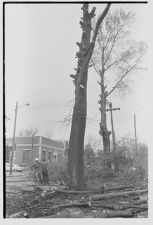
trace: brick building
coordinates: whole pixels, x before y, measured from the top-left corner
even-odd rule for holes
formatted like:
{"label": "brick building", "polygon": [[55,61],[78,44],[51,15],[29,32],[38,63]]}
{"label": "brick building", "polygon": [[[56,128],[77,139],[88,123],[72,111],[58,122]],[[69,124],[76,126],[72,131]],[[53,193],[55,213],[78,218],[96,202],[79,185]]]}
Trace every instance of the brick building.
{"label": "brick building", "polygon": [[[61,162],[65,157],[65,151],[67,146],[66,142],[63,142],[54,140],[44,137],[40,136],[36,136],[32,137],[28,136],[29,137],[17,137],[15,138],[16,148],[14,156],[14,163],[21,166],[25,166],[29,164],[34,162],[34,159],[38,157],[41,161],[48,161],[51,163]],[[7,151],[8,148],[12,146],[12,138],[7,138],[6,141],[6,147],[7,145],[6,151]],[[6,152],[6,162],[7,161],[9,160],[8,155]]]}

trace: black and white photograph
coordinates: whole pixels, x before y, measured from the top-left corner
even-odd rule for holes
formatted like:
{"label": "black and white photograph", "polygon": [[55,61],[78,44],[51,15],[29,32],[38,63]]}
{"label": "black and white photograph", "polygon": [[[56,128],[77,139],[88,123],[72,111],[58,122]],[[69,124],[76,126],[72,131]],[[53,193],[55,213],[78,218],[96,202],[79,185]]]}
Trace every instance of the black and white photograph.
{"label": "black and white photograph", "polygon": [[148,124],[150,124],[148,103],[152,104],[149,99],[149,92],[152,88],[148,71],[148,55],[149,31],[152,25],[148,24],[149,10],[149,1],[40,1],[3,1],[3,124],[3,170],[4,193],[3,218],[9,219],[14,218],[32,219],[71,218],[103,219],[108,218],[131,218],[136,219],[149,218],[148,209],[148,171],[149,131]]}

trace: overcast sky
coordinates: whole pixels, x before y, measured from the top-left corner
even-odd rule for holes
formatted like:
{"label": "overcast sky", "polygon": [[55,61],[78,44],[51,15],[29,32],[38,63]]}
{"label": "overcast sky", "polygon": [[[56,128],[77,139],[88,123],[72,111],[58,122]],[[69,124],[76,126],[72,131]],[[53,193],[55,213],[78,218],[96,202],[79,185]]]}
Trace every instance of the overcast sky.
{"label": "overcast sky", "polygon": [[[74,94],[74,86],[72,80],[69,75],[74,73],[74,69],[77,65],[75,55],[78,50],[76,42],[81,40],[81,29],[79,23],[81,15],[81,5],[63,4],[45,5],[43,4],[35,5],[30,4],[22,5],[12,4],[14,5],[6,5],[6,43],[5,47],[6,53],[6,72],[5,76],[6,88],[6,114],[10,120],[6,121],[6,133],[9,138],[13,135],[14,112],[15,106],[17,99],[20,105],[30,102],[30,106],[20,106],[18,111],[16,135],[20,130],[28,128],[38,128],[41,135],[45,135],[46,131],[50,129],[54,132],[52,138],[59,139],[69,139],[70,131],[70,127],[61,127],[61,124],[54,123],[51,121],[58,121],[72,113]],[[115,92],[110,99],[115,107],[120,107],[121,111],[115,111],[113,115],[115,131],[117,139],[128,135],[134,139],[133,117],[135,113],[137,117],[137,132],[139,141],[143,141],[147,143],[147,137],[146,130],[149,122],[145,119],[148,113],[147,109],[148,105],[148,72],[140,72],[139,76],[134,77],[134,82],[132,82],[131,91],[124,96]],[[100,117],[98,100],[99,100],[100,89],[97,83],[98,76],[93,69],[90,68],[88,82],[88,117],[96,119],[87,121],[86,137],[93,136],[99,139],[99,121]],[[148,8],[147,4],[131,5],[125,4],[121,5],[111,5],[111,11],[120,8],[133,11],[136,15],[136,20],[131,29],[131,35],[134,40],[148,42],[147,12]],[[97,15],[104,9],[105,5],[95,4]],[[110,131],[110,119],[108,114],[108,128]]]}

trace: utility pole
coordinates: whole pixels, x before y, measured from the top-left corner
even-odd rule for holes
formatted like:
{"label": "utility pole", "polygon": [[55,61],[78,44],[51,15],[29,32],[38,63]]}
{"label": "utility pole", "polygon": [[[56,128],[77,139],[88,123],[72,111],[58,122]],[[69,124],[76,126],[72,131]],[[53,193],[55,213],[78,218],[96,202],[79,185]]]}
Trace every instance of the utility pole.
{"label": "utility pole", "polygon": [[15,113],[14,128],[13,132],[12,147],[12,151],[10,153],[10,175],[12,175],[13,158],[15,149],[15,140],[16,126],[17,115],[18,105],[18,100],[16,103]]}
{"label": "utility pole", "polygon": [[134,125],[135,139],[135,145],[136,155],[137,153],[137,138],[136,125],[136,115],[134,115]]}
{"label": "utility pole", "polygon": [[32,134],[32,140],[31,153],[31,158],[30,162],[31,160],[31,166],[33,162],[33,154],[34,142],[34,138],[35,134],[33,132]]}
{"label": "utility pole", "polygon": [[[10,175],[12,175],[12,170],[13,162],[14,152],[16,148],[15,140],[16,126],[17,117],[18,105],[18,100],[16,103],[15,113],[14,128],[13,132],[12,147],[12,151],[10,153]],[[31,104],[27,103],[23,105],[19,105],[21,106],[25,106],[24,105],[28,106]]]}
{"label": "utility pole", "polygon": [[115,151],[115,134],[113,122],[113,111],[118,110],[120,110],[120,108],[112,108],[112,104],[110,101],[109,105],[109,109],[106,109],[106,111],[110,111],[111,120],[112,134],[112,139],[113,147],[113,151]]}

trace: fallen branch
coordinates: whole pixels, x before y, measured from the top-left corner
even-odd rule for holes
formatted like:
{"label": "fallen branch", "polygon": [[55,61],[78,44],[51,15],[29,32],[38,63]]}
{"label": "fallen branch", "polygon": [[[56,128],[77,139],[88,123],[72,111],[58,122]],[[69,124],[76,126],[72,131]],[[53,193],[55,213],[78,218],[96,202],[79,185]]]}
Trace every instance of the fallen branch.
{"label": "fallen branch", "polygon": [[129,205],[129,208],[134,208],[138,209],[147,210],[148,208],[148,204],[143,204],[139,206],[133,205]]}
{"label": "fallen branch", "polygon": [[52,207],[51,210],[55,210],[60,208],[71,207],[89,207],[89,202],[71,202],[73,203],[69,203],[57,205]]}
{"label": "fallen branch", "polygon": [[119,210],[117,211],[113,211],[107,210],[107,214],[106,212],[105,215],[102,214],[101,218],[113,218],[117,217],[117,218],[121,217],[122,218],[130,218],[135,216],[129,211],[119,211]]}
{"label": "fallen branch", "polygon": [[124,186],[114,187],[102,187],[98,189],[96,189],[84,191],[68,190],[63,190],[59,189],[56,191],[60,193],[71,194],[86,194],[95,193],[106,192],[116,190],[118,190],[131,189],[135,187],[133,185],[129,186],[125,185]]}
{"label": "fallen branch", "polygon": [[149,191],[146,189],[142,190],[132,191],[128,191],[119,193],[108,193],[99,195],[95,195],[91,197],[91,200],[99,200],[112,198],[123,197],[127,197],[131,195],[137,195],[145,193],[146,193]]}
{"label": "fallen branch", "polygon": [[139,212],[147,211],[148,210],[148,206],[146,205],[144,205],[140,208],[141,207],[137,208],[132,208],[131,211],[132,214],[141,213]]}
{"label": "fallen branch", "polygon": [[60,209],[68,207],[68,208],[71,207],[89,207],[89,203],[87,202],[71,202],[73,203],[68,203],[52,206],[45,214],[41,213],[43,214],[39,214],[39,217],[46,215],[44,216],[55,217],[56,217],[56,215],[52,215],[57,211]]}
{"label": "fallen branch", "polygon": [[9,183],[11,182],[15,183],[14,182],[16,183],[17,182],[23,182],[32,181],[29,179],[26,179],[22,180],[7,180],[5,181]]}
{"label": "fallen branch", "polygon": [[107,204],[106,202],[106,204],[94,202],[90,205],[93,207],[97,207],[107,209],[118,210],[122,210],[131,208],[146,209],[148,207],[147,202],[148,201],[143,200],[142,201],[136,202],[132,204],[130,203],[128,203],[120,205],[120,202],[117,206],[117,204]]}

